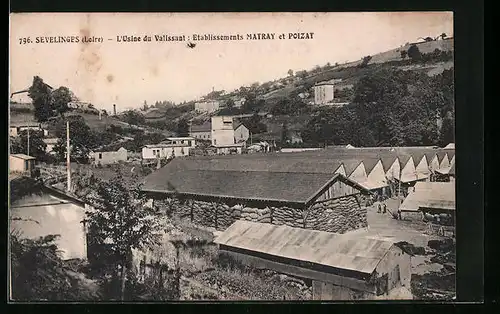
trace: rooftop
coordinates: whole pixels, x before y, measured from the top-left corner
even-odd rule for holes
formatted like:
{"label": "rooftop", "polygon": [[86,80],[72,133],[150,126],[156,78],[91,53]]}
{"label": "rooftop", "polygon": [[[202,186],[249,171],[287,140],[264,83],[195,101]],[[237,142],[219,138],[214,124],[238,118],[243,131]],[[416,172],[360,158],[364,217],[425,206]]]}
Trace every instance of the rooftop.
{"label": "rooftop", "polygon": [[151,144],[145,145],[142,147],[151,148],[163,148],[180,147],[188,147],[190,146],[186,143],[182,144],[168,144],[161,143],[157,144]]}
{"label": "rooftop", "polygon": [[29,160],[34,160],[37,158],[23,154],[10,154],[11,157],[20,158],[20,159]]}
{"label": "rooftop", "polygon": [[415,185],[415,191],[411,190],[401,206],[401,211],[417,211],[421,208],[431,208],[438,209],[455,210],[455,184],[452,182],[417,182]]}
{"label": "rooftop", "polygon": [[333,173],[336,168],[328,172],[313,171],[315,167],[314,163],[304,164],[288,162],[282,158],[271,159],[261,158],[226,158],[222,156],[212,157],[206,156],[188,157],[180,159],[174,159],[164,167],[154,172],[145,178],[143,190],[152,192],[175,193],[216,197],[280,202],[299,203],[305,204],[311,202],[316,195],[330,182],[334,180],[344,180],[350,184],[364,190],[356,183]]}
{"label": "rooftop", "polygon": [[220,235],[216,238],[215,242],[221,245],[263,253],[270,255],[332,267],[341,270],[349,270],[364,274],[371,274],[394,244],[393,242],[386,239],[370,237],[356,234],[349,234],[341,235],[333,233],[291,227],[284,225],[265,224],[239,220],[234,223]]}
{"label": "rooftop", "polygon": [[200,125],[193,124],[190,128],[190,132],[210,132],[211,130],[211,123],[209,122],[205,122],[204,124]]}

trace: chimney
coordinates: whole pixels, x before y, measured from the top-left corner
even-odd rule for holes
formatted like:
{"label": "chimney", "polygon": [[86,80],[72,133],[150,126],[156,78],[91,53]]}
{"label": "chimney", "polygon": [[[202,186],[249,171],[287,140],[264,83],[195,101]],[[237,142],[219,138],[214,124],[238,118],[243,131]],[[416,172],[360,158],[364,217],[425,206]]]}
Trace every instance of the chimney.
{"label": "chimney", "polygon": [[116,104],[113,104],[113,115],[116,116]]}

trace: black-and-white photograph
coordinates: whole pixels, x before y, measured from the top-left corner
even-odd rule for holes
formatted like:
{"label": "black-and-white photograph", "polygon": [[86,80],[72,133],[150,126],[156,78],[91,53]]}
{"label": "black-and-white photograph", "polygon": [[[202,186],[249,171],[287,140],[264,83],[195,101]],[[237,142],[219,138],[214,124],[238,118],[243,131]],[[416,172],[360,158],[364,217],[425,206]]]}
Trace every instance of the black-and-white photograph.
{"label": "black-and-white photograph", "polygon": [[8,289],[10,302],[207,301],[273,301],[456,300],[454,39],[452,12],[337,12],[327,13],[23,13],[10,14],[9,88],[9,184]]}

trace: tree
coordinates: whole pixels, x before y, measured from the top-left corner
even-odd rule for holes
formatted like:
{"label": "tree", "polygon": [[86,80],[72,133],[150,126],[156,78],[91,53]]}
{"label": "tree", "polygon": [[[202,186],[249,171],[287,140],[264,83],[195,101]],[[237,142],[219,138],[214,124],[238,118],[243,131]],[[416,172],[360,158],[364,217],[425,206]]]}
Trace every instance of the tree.
{"label": "tree", "polygon": [[289,69],[287,73],[289,77],[290,76],[293,76],[294,75],[294,71],[291,69]]}
{"label": "tree", "polygon": [[36,75],[33,80],[32,86],[28,90],[28,95],[32,100],[33,105],[35,110],[34,113],[36,119],[41,122],[47,121],[53,114],[51,106],[51,89],[48,85],[43,82],[43,79]]}
{"label": "tree", "polygon": [[407,51],[405,50],[403,50],[400,52],[401,56],[402,59],[406,59],[407,55]]}
{"label": "tree", "polygon": [[360,67],[366,67],[372,58],[371,56],[366,56],[362,58],[362,63],[361,61]]}
{"label": "tree", "polygon": [[407,52],[408,57],[412,59],[414,61],[418,61],[422,59],[422,55],[417,45],[414,44],[410,46]]}
{"label": "tree", "polygon": [[134,110],[129,110],[124,113],[124,121],[131,125],[135,125],[137,126],[146,124],[145,123],[145,116],[140,113]]}
{"label": "tree", "polygon": [[[51,96],[52,104],[52,109],[54,113],[61,116],[70,109],[68,105],[72,100],[71,92],[70,91],[67,87],[62,86],[57,89],[53,91]],[[89,105],[89,108],[93,108],[93,106]]]}
{"label": "tree", "polygon": [[245,120],[245,125],[249,130],[252,134],[256,134],[263,133],[267,132],[267,127],[263,122],[262,124],[261,117],[257,114],[255,114],[246,121]]}
{"label": "tree", "polygon": [[11,146],[11,153],[18,153],[27,154],[34,157],[38,160],[46,160],[46,144],[43,140],[44,136],[42,131],[38,131],[30,130],[29,139],[29,154],[28,151],[28,132],[24,131],[20,132],[18,140],[16,139],[17,144]]}
{"label": "tree", "polygon": [[235,103],[232,99],[228,99],[225,103],[225,107],[228,109],[233,109],[235,107]]}
{"label": "tree", "polygon": [[[96,148],[96,141],[90,127],[86,124],[84,119],[80,116],[72,116],[68,118],[70,130],[70,139],[71,153],[70,158],[80,162],[87,162],[91,149]],[[66,121],[60,119],[56,124],[56,129],[55,133],[58,140],[54,148],[54,150],[59,160],[64,160],[66,155],[66,141],[67,137],[66,128]]]}
{"label": "tree", "polygon": [[146,245],[159,243],[160,237],[159,233],[163,224],[158,208],[146,205],[147,200],[141,190],[141,185],[130,188],[124,181],[122,174],[118,172],[113,180],[100,182],[97,187],[96,193],[88,198],[95,209],[87,211],[85,221],[88,227],[89,233],[96,243],[105,245],[112,258],[109,262],[113,267],[116,276],[121,275],[121,287],[120,296],[123,301],[125,297],[125,286],[128,270],[131,266],[132,249],[143,249]]}
{"label": "tree", "polygon": [[439,37],[443,40],[446,38],[447,38],[447,34],[443,32]]}
{"label": "tree", "polygon": [[177,128],[176,133],[177,131],[178,136],[189,136],[189,125],[186,119],[180,119],[177,124]]}
{"label": "tree", "polygon": [[305,79],[307,77],[308,73],[306,70],[304,70],[296,72],[296,76],[302,79]]}
{"label": "tree", "polygon": [[[20,233],[14,229],[10,236],[10,250],[12,282],[12,295],[14,300],[21,301],[40,301],[44,300],[53,301],[72,301],[97,300],[99,296],[95,292],[90,290],[78,277],[73,275],[75,272],[70,269],[61,258],[60,253],[55,242],[58,237],[57,235],[50,235],[36,239],[31,239],[21,238]],[[39,222],[33,221],[28,222],[35,224]],[[13,218],[13,220],[25,220],[21,219]]]}

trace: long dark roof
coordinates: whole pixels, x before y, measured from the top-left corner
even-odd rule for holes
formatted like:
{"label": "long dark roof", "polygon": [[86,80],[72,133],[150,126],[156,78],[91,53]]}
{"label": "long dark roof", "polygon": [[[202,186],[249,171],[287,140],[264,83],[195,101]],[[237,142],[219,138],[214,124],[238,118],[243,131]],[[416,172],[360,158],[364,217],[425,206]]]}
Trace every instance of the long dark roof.
{"label": "long dark roof", "polygon": [[209,122],[205,122],[204,124],[200,125],[194,125],[196,124],[191,125],[191,132],[210,132],[211,130],[211,123]]}
{"label": "long dark roof", "polygon": [[297,203],[306,204],[313,200],[316,195],[320,193],[323,188],[335,180],[343,180],[349,184],[356,187],[360,190],[366,191],[356,183],[333,172],[338,168],[331,166],[329,171],[325,171],[313,162],[289,161],[284,157],[270,158],[266,160],[262,158],[244,158],[225,158],[225,156],[207,158],[203,157],[181,158],[172,160],[169,164],[146,177],[144,181],[143,190],[151,192],[173,193],[214,197]]}

